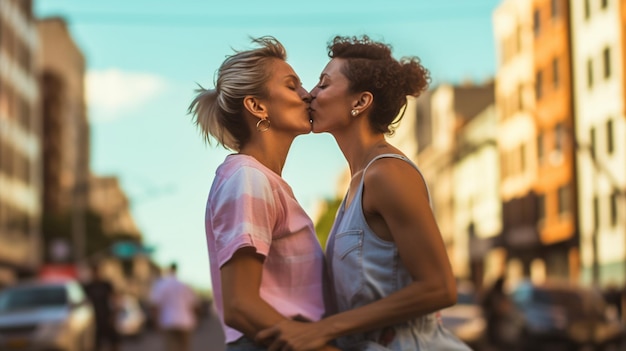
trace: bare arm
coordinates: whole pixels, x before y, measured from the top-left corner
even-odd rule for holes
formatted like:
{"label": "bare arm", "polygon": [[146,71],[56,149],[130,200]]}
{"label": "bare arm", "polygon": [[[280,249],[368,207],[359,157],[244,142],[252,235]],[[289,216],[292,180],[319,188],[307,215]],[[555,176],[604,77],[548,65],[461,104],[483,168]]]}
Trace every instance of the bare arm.
{"label": "bare arm", "polygon": [[286,318],[279,313],[264,300],[260,296],[260,289],[263,265],[263,258],[257,254],[254,248],[247,247],[239,250],[232,257],[221,269],[221,277],[224,308],[224,319],[226,324],[240,331],[252,340],[258,331],[273,325]]}
{"label": "bare arm", "polygon": [[[264,300],[259,295],[263,264],[262,257],[257,254],[253,248],[244,248],[237,251],[230,260],[221,268],[222,290],[224,305],[224,318],[227,325],[240,331],[252,341],[258,332],[288,319],[278,312]],[[333,351],[337,349],[323,344],[313,349]],[[258,342],[269,346],[270,339]]]}
{"label": "bare arm", "polygon": [[399,251],[400,258],[414,280],[412,284],[382,299],[364,306],[332,316],[311,325],[298,324],[288,321],[258,335],[259,339],[266,336],[278,337],[281,343],[288,345],[294,350],[307,350],[311,347],[345,335],[377,329],[402,322],[440,309],[454,304],[456,300],[455,281],[442,238],[429,205],[426,188],[418,172],[405,162],[392,159],[381,159],[373,164],[366,173],[363,206],[368,222],[381,238],[394,241]]}

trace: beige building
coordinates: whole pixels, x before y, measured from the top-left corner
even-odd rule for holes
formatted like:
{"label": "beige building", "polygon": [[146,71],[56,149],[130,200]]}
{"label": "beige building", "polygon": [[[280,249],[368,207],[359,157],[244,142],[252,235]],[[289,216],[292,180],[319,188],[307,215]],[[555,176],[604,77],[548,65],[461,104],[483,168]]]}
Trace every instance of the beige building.
{"label": "beige building", "polygon": [[457,132],[458,128],[493,103],[493,84],[489,83],[484,85],[470,85],[456,86],[444,84],[426,92],[416,99],[409,99],[404,117],[394,136],[389,138],[389,142],[398,147],[419,166],[429,186],[433,209],[456,276],[462,278],[470,278],[469,257],[469,244],[467,227],[460,232],[455,224],[455,176],[454,172],[457,154]]}
{"label": "beige building", "polygon": [[109,176],[98,176],[92,175],[90,181],[89,205],[91,210],[95,212],[102,217],[103,227],[105,234],[113,236],[119,235],[130,236],[134,236],[140,240],[140,233],[131,214],[128,199],[120,185],[117,177]]}
{"label": "beige building", "polygon": [[572,62],[574,78],[574,96],[576,116],[575,131],[579,146],[576,155],[578,179],[581,262],[581,280],[588,283],[594,282],[600,285],[611,283],[624,284],[626,280],[626,166],[626,121],[624,96],[626,96],[624,70],[625,65],[624,50],[625,37],[624,28],[624,2],[616,0],[602,1],[576,1],[571,3],[570,13],[572,33]]}
{"label": "beige building", "polygon": [[37,64],[35,59],[39,51],[39,41],[32,13],[32,0],[1,0],[0,5],[0,286],[11,282],[21,275],[34,274],[40,265],[41,235],[40,228],[42,183],[40,175],[41,167],[41,127],[39,111],[39,94],[37,78]]}
{"label": "beige building", "polygon": [[[69,33],[66,23],[61,18],[46,18],[38,21],[37,26],[41,40],[40,75],[42,106],[43,149],[42,147],[44,193],[43,191],[44,236],[48,261],[65,260],[78,260],[84,256],[86,239],[85,222],[87,207],[89,164],[89,131],[84,94],[85,59]],[[54,257],[50,254],[53,241],[64,243],[70,248],[70,257]],[[47,225],[52,221],[68,223],[69,228],[65,226],[57,227]]]}
{"label": "beige building", "polygon": [[502,229],[502,205],[500,200],[499,153],[497,147],[497,125],[498,121],[497,110],[493,103],[460,126],[456,132],[457,140],[454,174],[454,193],[453,197],[455,256],[455,260],[458,264],[458,275],[465,279],[472,280],[475,286],[490,285],[502,272],[503,250],[500,246],[500,236]]}
{"label": "beige building", "polygon": [[535,260],[542,248],[537,227],[537,197],[533,190],[537,177],[537,129],[533,113],[535,106],[534,86],[535,70],[534,63],[533,10],[532,1],[524,0],[504,0],[493,13],[494,33],[498,57],[495,90],[495,99],[499,117],[497,144],[500,152],[501,181],[500,194],[503,205],[503,246],[507,249],[506,266],[510,283],[523,276],[533,276],[540,281],[545,274],[545,268]]}

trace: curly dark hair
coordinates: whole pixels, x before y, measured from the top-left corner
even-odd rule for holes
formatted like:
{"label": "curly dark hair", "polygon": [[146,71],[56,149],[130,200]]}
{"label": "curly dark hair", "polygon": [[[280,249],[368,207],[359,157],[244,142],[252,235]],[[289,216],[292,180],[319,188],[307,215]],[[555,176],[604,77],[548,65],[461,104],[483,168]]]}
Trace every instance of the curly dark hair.
{"label": "curly dark hair", "polygon": [[406,96],[418,96],[427,88],[430,81],[430,72],[422,66],[418,57],[404,57],[399,60],[393,59],[391,45],[371,40],[366,34],[360,37],[336,36],[328,45],[328,57],[346,59],[346,64],[342,67],[342,72],[349,80],[349,88],[351,93],[369,91],[373,96],[372,111],[369,116],[371,125],[375,131],[385,133],[392,133],[394,124],[398,123],[402,116],[398,116],[401,108],[407,104]]}

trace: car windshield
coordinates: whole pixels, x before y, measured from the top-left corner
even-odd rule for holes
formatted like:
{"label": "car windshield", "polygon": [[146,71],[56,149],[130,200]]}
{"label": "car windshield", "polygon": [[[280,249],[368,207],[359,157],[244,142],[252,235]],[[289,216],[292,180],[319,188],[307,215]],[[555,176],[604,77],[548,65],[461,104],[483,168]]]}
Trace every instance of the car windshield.
{"label": "car windshield", "polygon": [[47,307],[55,307],[67,305],[67,296],[65,288],[61,286],[34,286],[32,287],[26,287],[10,289],[0,293],[0,312],[24,309]]}

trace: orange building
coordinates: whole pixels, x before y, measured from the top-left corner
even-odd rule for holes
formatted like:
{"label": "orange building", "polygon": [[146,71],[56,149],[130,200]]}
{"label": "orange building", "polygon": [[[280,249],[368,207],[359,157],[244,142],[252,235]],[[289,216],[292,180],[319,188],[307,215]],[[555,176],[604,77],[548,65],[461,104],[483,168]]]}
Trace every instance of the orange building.
{"label": "orange building", "polygon": [[577,209],[575,191],[575,148],[573,137],[573,115],[571,71],[571,55],[569,35],[569,2],[565,0],[533,0],[534,72],[535,109],[534,114],[537,130],[537,138],[536,142],[538,174],[534,188],[537,198],[537,228],[543,249],[542,257],[547,278],[564,278],[570,280],[578,280],[578,245],[576,213]]}

